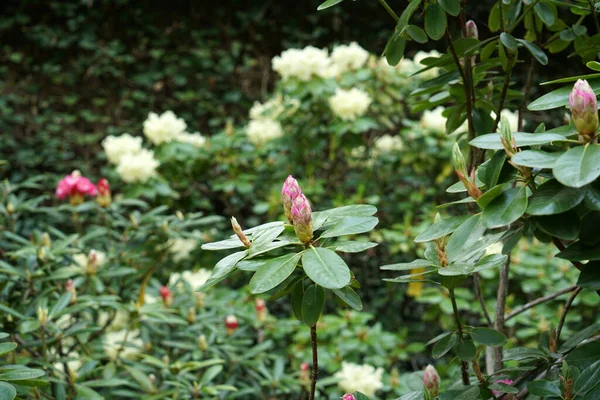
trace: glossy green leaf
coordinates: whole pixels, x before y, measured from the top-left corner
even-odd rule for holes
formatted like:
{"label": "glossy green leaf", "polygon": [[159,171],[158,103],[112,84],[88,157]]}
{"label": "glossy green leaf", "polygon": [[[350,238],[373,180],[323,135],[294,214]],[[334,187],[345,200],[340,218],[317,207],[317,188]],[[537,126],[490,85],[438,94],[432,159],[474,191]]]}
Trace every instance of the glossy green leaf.
{"label": "glossy green leaf", "polygon": [[49,313],[49,317],[52,318],[57,316],[68,306],[70,301],[71,301],[72,294],[69,292],[67,292],[62,294],[56,302],[51,309]]}
{"label": "glossy green leaf", "polygon": [[36,369],[22,368],[17,368],[19,369],[6,370],[0,374],[0,380],[7,381],[11,381],[9,382],[15,381],[26,380],[38,378],[45,375],[44,371]]}
{"label": "glossy green leaf", "polygon": [[451,233],[466,220],[469,216],[457,216],[443,219],[433,224],[415,238],[415,242],[419,243],[431,241],[445,236]]}
{"label": "glossy green leaf", "polygon": [[324,10],[328,8],[332,7],[342,2],[344,0],[327,0],[318,6],[317,10],[319,11]]}
{"label": "glossy green leaf", "polygon": [[490,228],[497,228],[508,225],[521,217],[526,211],[528,202],[527,197],[527,188],[523,186],[511,189],[502,193],[491,201],[484,209],[482,215],[482,220],[486,227]]}
{"label": "glossy green leaf", "polygon": [[379,243],[371,242],[350,241],[346,242],[340,242],[335,245],[335,251],[338,251],[348,253],[358,253],[377,246]]}
{"label": "glossy green leaf", "polygon": [[465,340],[464,342],[460,343],[459,344],[457,348],[457,353],[460,359],[464,361],[471,361],[475,358],[476,354],[476,348],[472,340]]}
{"label": "glossy green leaf", "polygon": [[563,353],[567,352],[571,350],[590,337],[596,332],[600,329],[600,322],[597,322],[581,330],[580,330],[575,333],[570,337],[559,347],[558,352]]}
{"label": "glossy green leaf", "polygon": [[582,371],[575,381],[573,387],[575,393],[585,393],[589,391],[595,387],[600,383],[600,359],[593,364],[589,367]]}
{"label": "glossy green leaf", "polygon": [[485,232],[485,226],[481,220],[481,214],[477,214],[472,216],[460,225],[452,234],[446,246],[446,254],[449,262],[451,263],[457,260],[463,252],[463,249],[469,247],[483,236]]}
{"label": "glossy green leaf", "polygon": [[[573,86],[569,85],[548,93],[537,99],[528,105],[528,109],[532,111],[539,111],[557,108],[560,107],[564,107],[568,105],[568,98]],[[587,81],[592,87],[597,96],[600,92],[600,79],[595,79]]]}
{"label": "glossy green leaf", "polygon": [[288,278],[294,271],[302,253],[292,253],[271,260],[262,265],[253,276],[249,283],[250,292],[255,294],[267,292],[277,286]]}
{"label": "glossy green leaf", "polygon": [[11,342],[7,342],[5,343],[0,343],[0,355],[3,355],[12,351],[16,348],[17,348],[17,343]]}
{"label": "glossy green leaf", "polygon": [[556,10],[547,3],[543,2],[539,2],[535,4],[534,9],[536,13],[544,23],[549,27],[555,23],[556,19]]}
{"label": "glossy green leaf", "polygon": [[495,186],[485,192],[477,200],[477,204],[482,208],[486,208],[489,203],[501,194],[506,191],[512,189],[512,184],[509,182],[503,184]]}
{"label": "glossy green leaf", "polygon": [[552,236],[560,239],[573,241],[576,240],[579,235],[580,229],[580,218],[576,211],[571,210],[564,213],[547,216],[540,216],[535,219],[539,227],[546,233]]}
{"label": "glossy green leaf", "polygon": [[317,284],[326,288],[333,289],[340,289],[346,286],[350,283],[351,275],[350,271],[344,260],[333,251],[325,248],[318,248],[312,247],[302,255],[302,261],[303,267],[305,272],[311,280]]}
{"label": "glossy green leaf", "polygon": [[491,188],[496,186],[506,159],[506,155],[505,151],[498,151],[485,163],[485,172],[482,179],[487,188]]}
{"label": "glossy green leaf", "polygon": [[432,350],[432,357],[436,359],[443,356],[458,343],[458,337],[455,333],[450,335],[446,336],[439,340],[434,346]]}
{"label": "glossy green leaf", "polygon": [[559,214],[567,211],[578,205],[583,199],[584,195],[584,191],[564,186],[555,180],[550,180],[539,186],[537,191],[529,198],[529,204],[527,209],[527,213],[533,215],[548,215]]}
{"label": "glossy green leaf", "polygon": [[[554,142],[562,142],[568,140],[563,136],[558,134],[548,133],[536,134],[517,132],[512,135],[515,140],[517,147],[523,147],[528,146],[550,144]],[[483,149],[494,150],[500,150],[504,148],[500,138],[500,134],[496,133],[492,133],[479,136],[469,142],[473,146]]]}
{"label": "glossy green leaf", "polygon": [[593,246],[600,243],[600,236],[598,233],[598,228],[600,225],[600,211],[591,211],[585,215],[585,217],[581,221],[581,227],[579,236],[580,240],[584,245],[589,246]]}
{"label": "glossy green leaf", "polygon": [[310,285],[304,292],[302,303],[302,316],[303,320],[308,326],[312,326],[316,324],[323,310],[325,299],[324,289],[317,285]]}
{"label": "glossy green leaf", "polygon": [[438,2],[434,3],[430,3],[427,7],[425,11],[425,30],[430,37],[435,40],[438,40],[442,38],[446,30],[447,24],[447,18],[446,13],[440,4]]}
{"label": "glossy green leaf", "polygon": [[530,394],[537,396],[545,397],[550,396],[561,396],[561,391],[559,387],[555,384],[549,381],[543,380],[539,380],[526,383]]}
{"label": "glossy green leaf", "polygon": [[447,13],[453,16],[457,16],[460,12],[460,0],[438,0],[438,2]]}
{"label": "glossy green leaf", "polygon": [[491,254],[483,257],[476,263],[470,263],[460,262],[453,263],[444,268],[440,268],[436,271],[442,276],[449,277],[453,276],[468,275],[484,270],[495,268],[498,268],[506,262],[507,256],[502,254]]}
{"label": "glossy green leaf", "polygon": [[600,181],[595,181],[585,187],[585,194],[584,203],[587,208],[594,210],[600,211]]}
{"label": "glossy green leaf", "polygon": [[293,314],[298,320],[302,321],[302,302],[304,295],[304,286],[302,280],[296,283],[292,291],[291,299]]}
{"label": "glossy green leaf", "polygon": [[521,39],[517,39],[518,42],[524,45],[524,46],[541,65],[547,65],[548,63],[548,57],[543,50],[538,47],[534,44],[526,40]]}
{"label": "glossy green leaf", "polygon": [[471,336],[475,342],[488,346],[503,346],[507,341],[506,336],[502,333],[496,330],[488,328],[473,328],[471,332]]}
{"label": "glossy green leaf", "polygon": [[569,246],[564,250],[557,254],[556,257],[574,261],[600,260],[600,243],[593,246],[586,246],[580,241]]}
{"label": "glossy green leaf", "polygon": [[522,166],[533,168],[553,168],[555,165],[557,160],[563,153],[559,152],[555,153],[551,153],[540,150],[526,150],[516,153],[510,160],[515,164]]}
{"label": "glossy green leaf", "polygon": [[557,180],[566,186],[577,188],[584,186],[594,181],[600,174],[600,147],[596,144],[588,144],[572,148],[562,155],[556,162],[553,169],[553,173]]}
{"label": "glossy green leaf", "polygon": [[401,32],[408,24],[410,18],[417,9],[421,3],[421,0],[411,0],[401,15],[397,24],[396,29]]}
{"label": "glossy green leaf", "polygon": [[403,57],[406,43],[406,39],[398,33],[394,33],[390,38],[384,50],[386,59],[389,65],[393,66],[397,65],[402,58]]}
{"label": "glossy green leaf", "polygon": [[8,383],[4,382],[0,382],[0,399],[5,400],[13,400],[16,396],[17,393],[15,388],[11,385]]}
{"label": "glossy green leaf", "polygon": [[204,290],[208,289],[212,287],[226,278],[235,268],[236,264],[244,258],[248,253],[247,251],[243,251],[234,253],[224,258],[217,263],[214,268],[211,276],[199,290]]}
{"label": "glossy green leaf", "polygon": [[323,238],[328,238],[363,233],[371,231],[378,223],[378,218],[370,216],[352,216],[348,217],[344,217],[332,227],[325,231],[321,236]]}
{"label": "glossy green leaf", "polygon": [[360,312],[363,308],[362,302],[358,294],[351,288],[347,286],[341,289],[333,289],[334,294],[340,298],[343,302],[352,308]]}
{"label": "glossy green leaf", "polygon": [[411,38],[415,41],[419,43],[425,43],[429,40],[424,30],[419,27],[415,25],[409,25],[406,27],[406,31]]}
{"label": "glossy green leaf", "polygon": [[414,269],[418,268],[422,268],[431,267],[435,265],[429,260],[418,259],[408,263],[401,263],[385,265],[380,267],[381,270],[388,270],[401,271]]}
{"label": "glossy green leaf", "polygon": [[518,43],[514,37],[510,34],[506,32],[502,32],[500,35],[500,40],[505,47],[509,50],[515,53],[518,49]]}

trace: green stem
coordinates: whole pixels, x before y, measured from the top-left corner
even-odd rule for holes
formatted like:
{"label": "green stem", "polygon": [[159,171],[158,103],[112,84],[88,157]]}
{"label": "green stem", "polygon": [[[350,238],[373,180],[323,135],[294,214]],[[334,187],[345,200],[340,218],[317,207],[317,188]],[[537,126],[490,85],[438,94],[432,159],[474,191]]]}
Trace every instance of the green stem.
{"label": "green stem", "polygon": [[[506,29],[506,32],[511,33],[520,23],[524,18],[535,6],[540,0],[536,0],[533,2],[527,7],[525,9],[519,18],[511,25]],[[502,6],[501,4],[500,7]]]}
{"label": "green stem", "polygon": [[399,17],[398,16],[387,3],[385,0],[379,0],[380,4],[383,6],[393,19],[397,22],[399,21]]}
{"label": "green stem", "polygon": [[[461,343],[463,340],[463,329],[457,305],[455,296],[454,289],[449,289],[449,294],[451,301],[457,329]],[[464,385],[469,385],[470,381],[468,371],[468,363],[465,361],[461,361],[461,371],[462,381]]]}

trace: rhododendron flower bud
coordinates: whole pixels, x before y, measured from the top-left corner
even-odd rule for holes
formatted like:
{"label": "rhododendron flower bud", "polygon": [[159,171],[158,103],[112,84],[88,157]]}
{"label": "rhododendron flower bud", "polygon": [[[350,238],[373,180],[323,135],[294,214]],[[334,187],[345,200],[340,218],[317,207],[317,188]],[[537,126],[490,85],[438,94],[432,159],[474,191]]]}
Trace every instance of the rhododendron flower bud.
{"label": "rhododendron flower bud", "polygon": [[48,233],[46,232],[44,232],[41,237],[41,245],[46,247],[50,247],[51,245],[51,239]]}
{"label": "rhododendron flower bud", "polygon": [[71,205],[78,205],[84,202],[84,195],[96,196],[97,192],[96,186],[87,178],[82,176],[78,170],[74,170],[72,174],[68,175],[59,181],[56,190],[57,197],[62,200],[68,197]]}
{"label": "rhododendron flower bud", "polygon": [[293,203],[291,211],[294,228],[297,238],[302,242],[306,244],[312,240],[313,236],[312,214],[312,210],[308,201],[304,195],[301,192],[293,201]]}
{"label": "rhododendron flower bud", "polygon": [[244,245],[244,246],[248,248],[251,247],[251,243],[244,233],[243,230],[240,225],[237,221],[235,217],[231,217],[231,222],[233,230],[240,240]]}
{"label": "rhododendron flower bud", "polygon": [[300,370],[299,379],[302,383],[308,384],[310,381],[310,368],[308,363],[306,362],[302,362],[300,366]]}
{"label": "rhododendron flower bud", "polygon": [[227,333],[227,337],[228,336],[232,335],[235,330],[239,327],[238,319],[234,316],[236,315],[229,314],[225,319],[225,325]]}
{"label": "rhododendron flower bud", "polygon": [[423,378],[423,383],[428,393],[433,397],[437,396],[439,392],[440,378],[437,371],[434,366],[428,365],[425,370]]}
{"label": "rhododendron flower bud", "polygon": [[195,298],[196,307],[197,307],[200,309],[204,308],[205,304],[205,294],[201,292],[194,292]]}
{"label": "rhododendron flower bud", "polygon": [[348,394],[344,394],[344,396],[340,399],[345,400],[356,400],[355,396],[353,394],[347,393]]}
{"label": "rhododendron flower bud", "polygon": [[105,208],[111,205],[111,195],[110,186],[108,180],[103,178],[98,181],[97,185],[98,195],[96,200],[99,206]]}
{"label": "rhododendron flower bud", "polygon": [[173,297],[172,292],[168,287],[164,285],[160,287],[159,292],[160,295],[163,301],[163,303],[167,308],[171,305],[173,301]]}
{"label": "rhododendron flower bud", "polygon": [[6,209],[9,214],[13,214],[16,211],[15,208],[14,204],[11,202],[9,202],[6,207]]}
{"label": "rhododendron flower bud", "polygon": [[[504,379],[494,382],[497,383],[502,383],[507,385],[511,385],[513,384],[513,380],[509,379]],[[499,396],[503,393],[497,390],[492,390],[492,391],[495,396]]]}
{"label": "rhododendron flower bud", "polygon": [[293,221],[291,211],[293,205],[293,201],[298,195],[302,193],[299,185],[296,179],[294,179],[292,175],[289,175],[285,181],[282,190],[282,201],[285,215],[289,221],[289,222],[293,224]]}
{"label": "rhododendron flower bud", "polygon": [[569,96],[569,103],[575,126],[578,132],[583,136],[589,138],[593,138],[598,128],[599,123],[598,116],[598,108],[597,99],[593,90],[586,80],[579,79],[575,84]]}
{"label": "rhododendron flower bud", "polygon": [[187,321],[191,324],[193,324],[196,320],[196,311],[194,307],[190,307],[188,308],[187,317]]}
{"label": "rhododendron flower bud", "polygon": [[265,302],[263,299],[257,298],[255,301],[255,307],[257,318],[257,319],[261,323],[266,321],[267,319],[267,310]]}
{"label": "rhododendron flower bud", "polygon": [[473,38],[477,39],[478,37],[478,29],[476,24],[473,20],[469,20],[466,24],[466,37],[469,38]]}
{"label": "rhododendron flower bud", "polygon": [[198,347],[201,351],[205,351],[208,347],[208,343],[205,335],[203,334],[198,337]]}
{"label": "rhododendron flower bud", "polygon": [[37,314],[38,320],[42,326],[45,326],[47,324],[49,317],[49,310],[40,306],[39,306],[37,310]]}
{"label": "rhododendron flower bud", "polygon": [[65,291],[71,293],[71,299],[69,303],[71,305],[75,304],[77,300],[77,295],[75,285],[73,280],[69,279],[65,284]]}
{"label": "rhododendron flower bud", "polygon": [[87,274],[91,275],[95,275],[97,272],[99,264],[98,255],[98,254],[95,250],[91,250],[88,255],[88,258],[86,270]]}

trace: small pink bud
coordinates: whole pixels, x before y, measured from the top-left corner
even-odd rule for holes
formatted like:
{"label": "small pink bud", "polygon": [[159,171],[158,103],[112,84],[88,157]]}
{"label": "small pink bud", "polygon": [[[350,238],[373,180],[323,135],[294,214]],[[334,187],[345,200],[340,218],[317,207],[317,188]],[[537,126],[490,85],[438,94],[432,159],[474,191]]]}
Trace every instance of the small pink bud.
{"label": "small pink bud", "polygon": [[423,379],[423,383],[425,387],[432,397],[437,396],[439,392],[440,378],[438,373],[434,366],[428,365],[425,370]]}
{"label": "small pink bud", "polygon": [[159,292],[160,295],[163,301],[163,304],[167,307],[169,307],[172,303],[173,299],[172,292],[167,286],[164,285],[160,287]]}
{"label": "small pink bud", "polygon": [[477,39],[478,37],[478,29],[476,24],[473,20],[469,20],[466,24],[466,37],[469,38],[473,38]]}
{"label": "small pink bud", "polygon": [[569,103],[574,123],[577,130],[582,136],[593,138],[595,135],[599,125],[598,114],[598,105],[596,96],[593,90],[586,80],[579,79],[575,84],[569,96]]}
{"label": "small pink bud", "polygon": [[251,243],[244,233],[242,228],[238,222],[235,217],[231,217],[231,222],[232,228],[235,233],[243,244],[247,248],[251,247]]}
{"label": "small pink bud", "polygon": [[96,200],[99,206],[105,208],[111,205],[111,192],[109,183],[107,179],[103,178],[98,181],[97,185],[98,195]]}
{"label": "small pink bud", "polygon": [[300,366],[299,380],[303,383],[307,385],[310,381],[310,368],[308,363],[306,362],[302,362]]}
{"label": "small pink bud", "polygon": [[290,223],[293,223],[291,213],[291,209],[293,204],[293,200],[301,193],[301,189],[296,179],[294,179],[292,175],[289,175],[285,181],[282,190],[282,201],[285,215],[288,219]]}
{"label": "small pink bud", "polygon": [[237,318],[232,313],[225,318],[225,325],[227,332],[227,336],[231,336],[235,330],[239,327],[239,324]]}
{"label": "small pink bud", "polygon": [[[509,379],[504,379],[496,381],[496,383],[503,383],[507,385],[511,385],[513,384],[513,380]],[[503,393],[497,390],[492,390],[492,391],[495,396],[499,396]]]}
{"label": "small pink bud", "polygon": [[313,237],[312,214],[312,210],[309,203],[304,194],[300,193],[293,201],[293,204],[291,210],[292,220],[295,232],[299,240],[306,244],[310,242]]}
{"label": "small pink bud", "polygon": [[344,395],[341,399],[344,400],[356,400],[354,395],[349,393],[345,394]]}

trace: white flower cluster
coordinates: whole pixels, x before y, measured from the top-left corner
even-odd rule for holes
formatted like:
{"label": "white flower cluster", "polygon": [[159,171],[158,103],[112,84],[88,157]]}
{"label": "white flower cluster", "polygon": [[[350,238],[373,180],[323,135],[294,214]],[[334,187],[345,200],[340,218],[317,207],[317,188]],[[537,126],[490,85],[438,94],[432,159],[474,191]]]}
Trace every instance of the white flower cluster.
{"label": "white flower cluster", "polygon": [[134,137],[127,133],[120,136],[108,136],[101,142],[108,160],[111,164],[118,164],[125,155],[130,154],[137,154],[142,148],[142,137]]}
{"label": "white flower cluster", "polygon": [[354,41],[348,45],[341,45],[334,47],[331,56],[331,60],[335,68],[336,72],[341,73],[358,69],[364,66],[369,57],[369,53]]}
{"label": "white flower cluster", "polygon": [[440,106],[432,110],[425,110],[421,117],[420,124],[423,128],[439,132],[445,132],[446,120],[448,119],[442,115],[445,109],[445,108]]}
{"label": "white flower cluster", "polygon": [[272,68],[285,80],[292,78],[296,78],[306,82],[315,76],[323,77],[327,77],[331,67],[331,63],[326,49],[319,49],[312,46],[308,46],[303,49],[288,49],[272,59]]}
{"label": "white flower cluster", "polygon": [[[427,66],[421,62],[427,58],[435,58],[440,57],[441,54],[435,50],[429,52],[425,52],[421,51],[417,52],[413,58],[414,63],[415,63],[418,70],[426,67]],[[420,74],[421,79],[426,80],[436,78],[439,74],[439,68],[434,67]]]}
{"label": "white flower cluster", "polygon": [[364,114],[367,110],[372,101],[369,95],[365,92],[357,88],[353,88],[349,90],[345,90],[337,87],[335,95],[329,98],[329,104],[333,113],[344,121],[351,121]]}
{"label": "white flower cluster", "polygon": [[202,268],[195,272],[185,271],[181,274],[177,273],[172,274],[169,279],[169,286],[176,286],[180,287],[181,281],[187,282],[194,291],[198,290],[211,276],[212,272],[206,269]]}
{"label": "white flower cluster", "polygon": [[177,117],[171,110],[165,112],[161,115],[151,112],[146,120],[143,124],[143,130],[144,134],[154,145],[158,145],[162,143],[166,143],[170,142],[185,132],[187,125],[183,119]]}
{"label": "white flower cluster", "polygon": [[194,239],[177,238],[175,239],[171,239],[167,244],[169,249],[169,253],[171,253],[174,261],[177,263],[189,258],[190,254],[197,246],[198,242]]}
{"label": "white flower cluster", "polygon": [[192,144],[194,146],[199,148],[204,146],[206,143],[206,138],[203,136],[198,132],[191,134],[193,133],[191,133],[184,132],[179,134],[175,137],[175,141]]}
{"label": "white flower cluster", "polygon": [[73,255],[73,259],[77,265],[77,266],[81,268],[83,273],[95,274],[99,268],[105,264],[107,260],[106,253],[92,249],[88,254],[81,253]]}
{"label": "white flower cluster", "polygon": [[126,183],[140,182],[145,183],[151,178],[157,175],[156,170],[160,164],[160,162],[154,158],[154,154],[151,150],[143,149],[135,154],[127,154],[123,156],[116,169],[117,172]]}
{"label": "white flower cluster", "polygon": [[136,358],[137,355],[141,353],[141,349],[143,345],[143,340],[139,336],[139,330],[129,330],[123,329],[123,330],[105,333],[103,339],[103,348],[106,355],[113,361],[118,358],[131,360]]}
{"label": "white flower cluster", "polygon": [[386,134],[376,139],[374,144],[377,151],[381,153],[388,153],[401,151],[403,148],[403,144],[402,139],[398,136],[393,136]]}
{"label": "white flower cluster", "polygon": [[[407,58],[402,58],[398,64],[394,67],[390,66],[385,57],[380,59],[379,64],[380,69],[386,72],[396,71],[408,77],[427,66],[421,62],[428,57],[439,57],[440,53],[434,50],[430,52],[426,52],[420,51],[416,53],[412,60]],[[439,74],[439,68],[434,67],[416,76],[419,79],[426,80],[436,78]]]}
{"label": "white flower cluster", "polygon": [[246,128],[246,133],[249,141],[255,145],[260,146],[283,135],[283,130],[281,124],[277,121],[270,119],[252,119]]}
{"label": "white flower cluster", "polygon": [[376,391],[381,389],[383,386],[382,380],[383,374],[383,369],[381,368],[376,369],[372,366],[368,365],[360,365],[352,363],[342,362],[342,370],[336,373],[334,377],[339,378],[338,385],[343,392],[350,393],[357,391],[361,392],[369,397],[373,397]]}
{"label": "white flower cluster", "polygon": [[[501,117],[505,117],[508,120],[511,131],[512,132],[518,132],[518,112],[513,112],[507,109],[503,109],[501,112]],[[492,111],[491,114],[491,118],[495,120],[496,116],[496,113]],[[500,124],[498,128],[499,130],[500,128]]]}

